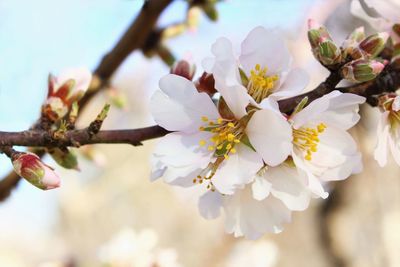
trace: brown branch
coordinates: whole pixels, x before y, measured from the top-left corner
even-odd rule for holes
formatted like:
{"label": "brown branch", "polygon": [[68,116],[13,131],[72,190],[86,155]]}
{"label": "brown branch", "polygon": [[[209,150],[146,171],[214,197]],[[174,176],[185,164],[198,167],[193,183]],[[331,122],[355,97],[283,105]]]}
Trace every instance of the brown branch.
{"label": "brown branch", "polygon": [[[86,93],[79,103],[81,109],[102,89],[120,65],[126,58],[129,54],[143,46],[155,27],[159,16],[162,12],[173,0],[147,0],[144,4],[139,14],[125,33],[115,46],[102,60],[99,66],[95,69],[94,73],[97,78],[98,83]],[[0,202],[6,199],[10,194],[12,189],[16,187],[20,179],[14,172],[11,172],[0,181]],[[37,156],[43,156],[45,152],[40,152]]]}
{"label": "brown branch", "polygon": [[77,147],[90,144],[130,144],[136,146],[141,145],[141,142],[147,140],[160,137],[166,135],[168,131],[159,126],[152,126],[143,128],[128,130],[110,130],[100,131],[96,134],[92,135],[87,129],[67,131],[66,133],[55,137],[50,133],[46,131],[31,130],[19,132],[0,132],[0,146],[18,146],[41,147]]}

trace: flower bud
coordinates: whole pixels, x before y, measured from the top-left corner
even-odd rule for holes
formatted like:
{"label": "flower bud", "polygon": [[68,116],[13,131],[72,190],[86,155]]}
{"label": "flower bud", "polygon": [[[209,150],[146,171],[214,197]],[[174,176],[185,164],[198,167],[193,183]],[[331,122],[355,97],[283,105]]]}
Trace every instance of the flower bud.
{"label": "flower bud", "polygon": [[189,80],[192,80],[195,73],[196,68],[195,65],[191,64],[185,60],[182,60],[175,62],[172,67],[170,73],[173,74],[184,77],[185,78]]}
{"label": "flower bud", "polygon": [[341,53],[340,49],[333,41],[326,28],[315,21],[310,19],[308,25],[309,26],[308,37],[310,44],[312,48],[312,51],[316,59],[320,61],[323,65],[328,66],[337,64],[341,62]]}
{"label": "flower bud", "polygon": [[198,92],[204,92],[211,96],[215,94],[217,92],[215,88],[215,81],[213,75],[205,72],[202,75],[195,84],[196,88],[197,88]]}
{"label": "flower bud", "polygon": [[[343,49],[342,56],[343,58],[347,58],[348,55],[352,55],[353,51],[357,48],[359,44],[365,37],[364,27],[358,27],[360,28],[356,28],[345,40],[342,45],[342,51]],[[353,59],[357,59],[359,57],[353,57]]]}
{"label": "flower bud", "polygon": [[57,163],[59,165],[67,169],[72,169],[79,170],[77,157],[76,156],[73,152],[68,149],[65,149],[55,148],[53,149],[48,149],[48,152]]}
{"label": "flower bud", "polygon": [[52,189],[56,188],[60,186],[60,179],[58,175],[57,175],[52,168],[42,162],[38,156],[32,153],[20,153],[14,157],[12,162],[14,169],[17,174],[25,179],[33,185],[40,189],[45,190]]}
{"label": "flower bud", "polygon": [[381,32],[381,33],[374,34],[370,36],[365,39],[359,44],[359,48],[362,52],[364,54],[365,58],[374,58],[379,55],[379,54],[384,48],[387,40],[389,36],[389,34],[385,32]]}
{"label": "flower bud", "polygon": [[88,69],[82,68],[78,68],[76,69],[70,69],[63,72],[57,77],[49,75],[48,86],[48,94],[47,99],[42,108],[42,113],[48,118],[53,121],[63,118],[68,112],[71,108],[72,104],[73,103],[81,99],[90,85],[91,78],[91,74]]}
{"label": "flower bud", "polygon": [[384,64],[375,60],[358,59],[350,62],[343,66],[341,70],[342,77],[352,82],[360,83],[361,82],[366,82],[371,80],[378,76],[384,68]]}

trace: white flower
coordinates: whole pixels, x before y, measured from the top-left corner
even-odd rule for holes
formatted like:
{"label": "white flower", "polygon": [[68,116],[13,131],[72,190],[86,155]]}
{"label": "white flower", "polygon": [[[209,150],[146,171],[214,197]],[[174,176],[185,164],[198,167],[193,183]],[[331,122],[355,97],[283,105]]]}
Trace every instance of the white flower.
{"label": "white flower", "polygon": [[208,192],[201,197],[199,201],[199,210],[202,216],[207,219],[213,219],[219,217],[222,208],[225,214],[225,228],[228,233],[233,233],[235,237],[242,236],[251,239],[256,239],[268,232],[275,233],[280,233],[283,229],[283,224],[289,222],[291,217],[291,211],[295,210],[299,211],[307,208],[309,204],[311,193],[307,186],[307,178],[304,172],[289,163],[282,164],[277,167],[266,168],[258,172],[252,184],[236,191],[234,195],[222,195],[216,192]]}
{"label": "white flower", "polygon": [[251,31],[241,45],[241,54],[238,59],[234,54],[231,42],[225,38],[220,38],[213,44],[212,48],[213,58],[208,58],[203,61],[203,66],[206,71],[213,74],[215,81],[215,87],[224,99],[236,118],[239,119],[247,114],[246,108],[250,103],[255,106],[264,108],[269,105],[270,100],[285,98],[298,94],[303,90],[308,82],[308,77],[305,72],[299,69],[290,69],[292,60],[291,56],[278,30],[268,30],[262,27],[257,27]]}
{"label": "white flower", "polygon": [[171,249],[158,249],[156,247],[158,240],[157,234],[152,230],[148,229],[137,233],[133,230],[129,228],[126,228],[115,234],[110,241],[102,246],[99,250],[99,257],[104,266],[117,267],[129,266],[142,267],[150,267],[154,266],[165,267],[178,267],[182,266],[177,262],[177,255],[175,250]]}
{"label": "white flower", "polygon": [[[153,166],[152,180],[162,176],[166,182],[183,186],[187,186],[195,184],[206,184],[209,189],[230,195],[238,188],[251,182],[256,174],[264,165],[263,161],[270,166],[276,166],[285,160],[290,152],[290,127],[283,115],[271,109],[253,111],[254,115],[244,117],[240,119],[232,118],[226,119],[221,116],[211,98],[205,93],[199,93],[192,82],[180,76],[169,74],[160,80],[160,90],[155,93],[151,101],[151,108],[154,119],[161,126],[170,131],[176,131],[163,137],[156,147],[152,160]],[[251,145],[256,149],[256,153]]]}
{"label": "white flower", "polygon": [[328,194],[324,192],[320,181],[343,180],[352,174],[360,172],[362,168],[361,157],[355,142],[347,130],[356,124],[360,117],[358,113],[359,105],[365,101],[365,98],[352,94],[347,93],[343,94],[337,91],[334,91],[324,96],[315,100],[302,110],[291,116],[293,139],[293,151],[292,156],[296,166],[307,172],[309,179],[309,187],[315,194],[325,198]]}
{"label": "white flower", "polygon": [[389,148],[394,159],[399,166],[400,164],[400,100],[400,96],[396,96],[395,98],[391,98],[386,101],[383,105],[383,111],[380,118],[377,131],[377,144],[376,148],[374,152],[374,157],[378,162],[381,167],[385,166],[387,163],[387,157]]}
{"label": "white flower", "polygon": [[398,36],[392,32],[392,28],[393,24],[400,22],[400,2],[397,0],[353,0],[351,3],[351,13],[357,17],[364,20],[372,26],[375,30],[382,31],[389,31],[396,42],[400,41]]}

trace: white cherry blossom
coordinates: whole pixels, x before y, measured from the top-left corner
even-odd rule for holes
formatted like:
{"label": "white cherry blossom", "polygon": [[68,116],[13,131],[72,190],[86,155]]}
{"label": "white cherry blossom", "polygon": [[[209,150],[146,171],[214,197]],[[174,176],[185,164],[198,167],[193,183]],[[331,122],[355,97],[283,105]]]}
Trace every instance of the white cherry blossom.
{"label": "white cherry blossom", "polygon": [[299,69],[291,69],[292,58],[284,41],[278,30],[268,30],[260,26],[253,29],[242,43],[241,48],[241,53],[239,57],[234,54],[232,43],[226,38],[219,38],[212,46],[211,50],[214,57],[203,60],[203,66],[206,71],[213,74],[215,81],[215,87],[224,99],[236,118],[239,119],[247,114],[246,107],[250,104],[263,108],[269,105],[270,101],[289,97],[300,93],[305,87],[308,82],[308,77],[304,71]]}
{"label": "white cherry blossom", "polygon": [[378,164],[382,167],[386,165],[389,152],[391,153],[396,163],[400,166],[400,100],[400,96],[396,96],[396,97],[388,99],[383,105],[383,111],[380,118],[377,130],[377,144],[376,148],[374,152],[374,157],[378,162]]}
{"label": "white cherry blossom", "polygon": [[[162,176],[166,182],[183,186],[187,186],[195,184],[207,184],[208,189],[215,190],[223,194],[233,194],[235,189],[251,182],[256,174],[263,166],[264,162],[271,166],[275,166],[283,162],[290,153],[290,127],[283,115],[271,109],[255,111],[253,116],[246,116],[239,120],[235,118],[226,119],[221,116],[211,98],[205,93],[199,93],[192,82],[180,76],[169,74],[160,80],[160,90],[155,93],[151,101],[151,108],[154,119],[162,127],[172,132],[161,139],[156,148],[152,159],[153,167],[152,179],[156,179]],[[268,127],[258,128],[258,121],[268,121]],[[255,150],[249,143],[254,146]]]}

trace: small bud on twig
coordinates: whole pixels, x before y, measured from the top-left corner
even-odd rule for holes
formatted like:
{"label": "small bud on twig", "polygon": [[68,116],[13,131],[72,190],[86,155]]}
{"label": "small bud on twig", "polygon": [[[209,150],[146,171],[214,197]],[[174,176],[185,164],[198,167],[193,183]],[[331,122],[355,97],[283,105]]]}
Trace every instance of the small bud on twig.
{"label": "small bud on twig", "polygon": [[341,70],[342,77],[347,80],[353,82],[357,83],[370,81],[378,76],[384,68],[384,64],[375,60],[371,60],[359,59],[350,62],[343,66]]}

